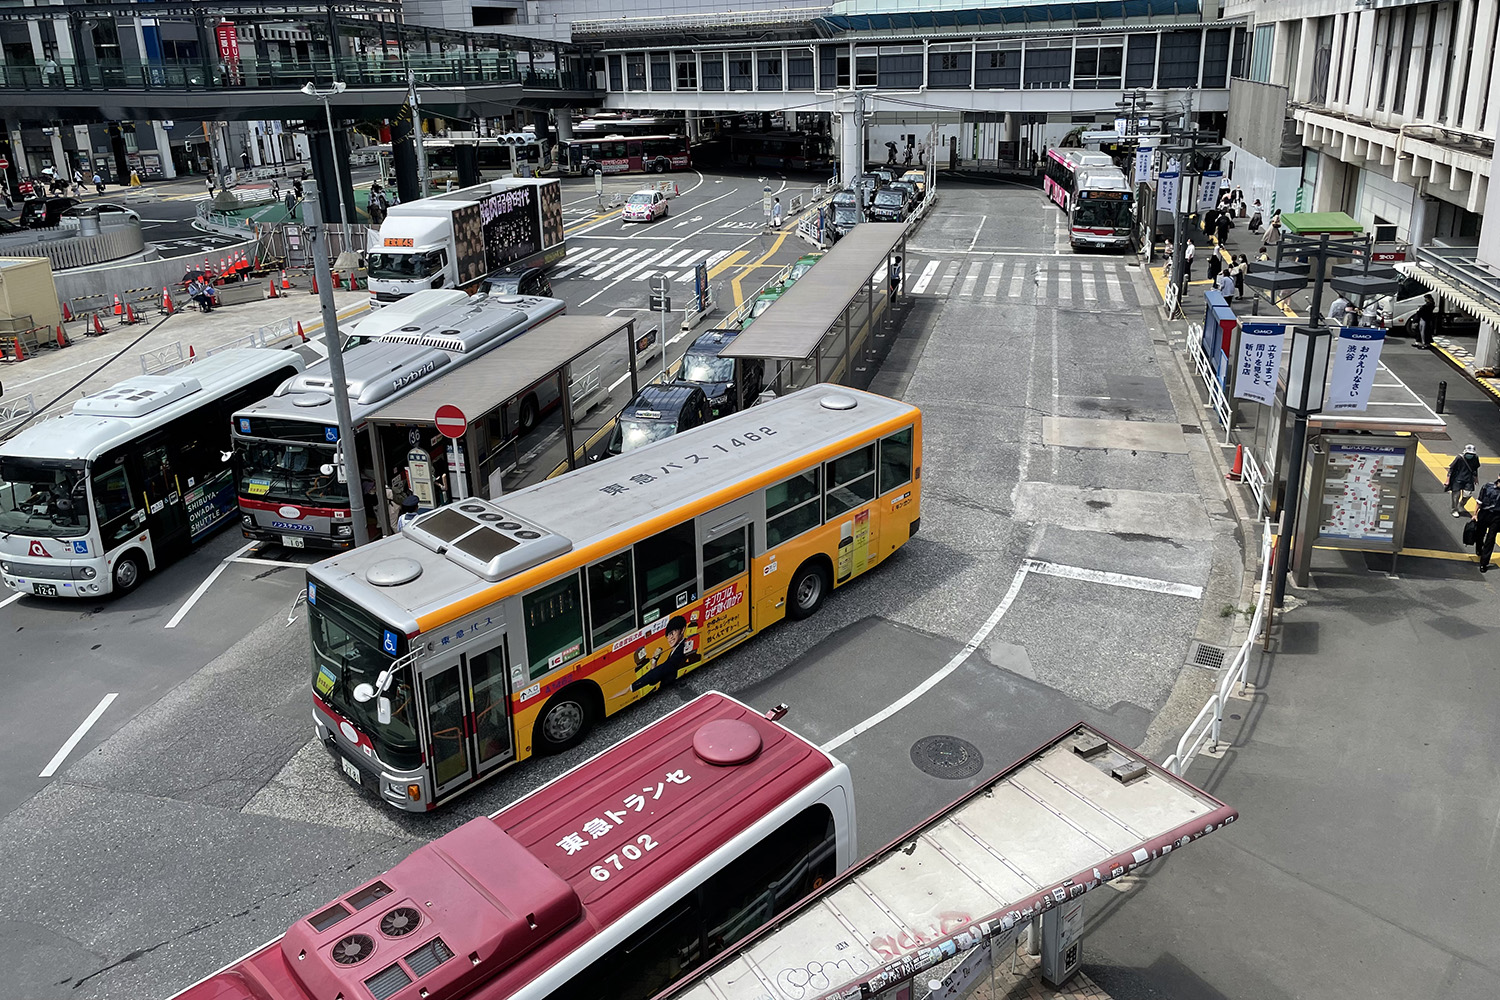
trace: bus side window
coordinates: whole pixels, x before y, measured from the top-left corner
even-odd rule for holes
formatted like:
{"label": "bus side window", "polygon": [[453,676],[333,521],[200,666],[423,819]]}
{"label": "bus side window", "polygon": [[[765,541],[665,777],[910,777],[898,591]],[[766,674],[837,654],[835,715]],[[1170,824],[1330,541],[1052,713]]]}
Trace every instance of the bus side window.
{"label": "bus side window", "polygon": [[95,472],[92,479],[93,503],[101,538],[106,545],[119,540],[132,533],[136,524],[130,517],[135,507],[127,473],[123,465],[116,465],[101,472]]}
{"label": "bus side window", "polygon": [[591,965],[550,995],[548,1000],[648,1000],[696,967],[703,959],[701,940],[702,924],[695,895],[690,894]]}
{"label": "bus side window", "polygon": [[534,679],[583,654],[583,627],[578,575],[574,573],[525,594],[522,599],[527,653],[530,666],[530,677]]}
{"label": "bus side window", "polygon": [[837,874],[835,823],[829,807],[819,804],[804,810],[707,880],[700,889],[706,938],[705,959],[714,957]]}
{"label": "bus side window", "polygon": [[913,429],[908,427],[880,440],[879,494],[883,495],[893,489],[911,482],[913,469],[912,446]]}
{"label": "bus side window", "polygon": [[869,500],[873,499],[875,487],[875,446],[871,445],[825,464],[825,474],[827,481],[826,507],[823,521],[829,521]]}
{"label": "bus side window", "polygon": [[627,550],[592,565],[587,570],[589,613],[592,647],[596,649],[637,628],[636,601],[633,579],[632,550]]}
{"label": "bus side window", "polygon": [[768,549],[797,536],[821,523],[820,512],[821,503],[820,470],[813,468],[766,489],[766,544]]}
{"label": "bus side window", "polygon": [[690,520],[635,544],[637,593],[643,625],[670,616],[698,597],[697,549],[694,523]]}

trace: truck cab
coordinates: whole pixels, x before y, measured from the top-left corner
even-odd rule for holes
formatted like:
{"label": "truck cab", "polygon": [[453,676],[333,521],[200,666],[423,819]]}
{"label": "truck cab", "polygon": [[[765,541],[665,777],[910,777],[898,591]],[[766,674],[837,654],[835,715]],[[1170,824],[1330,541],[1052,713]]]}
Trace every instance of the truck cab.
{"label": "truck cab", "polygon": [[379,229],[379,245],[368,254],[368,274],[372,308],[398,301],[413,292],[425,289],[457,286],[457,269],[448,249],[452,239],[451,221],[442,217],[405,217],[392,215],[386,219]]}

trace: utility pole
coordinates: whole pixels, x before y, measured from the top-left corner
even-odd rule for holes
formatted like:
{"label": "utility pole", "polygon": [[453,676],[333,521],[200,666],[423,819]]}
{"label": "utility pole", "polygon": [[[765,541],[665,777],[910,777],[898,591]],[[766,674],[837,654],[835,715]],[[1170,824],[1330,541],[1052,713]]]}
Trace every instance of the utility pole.
{"label": "utility pole", "polygon": [[1201,157],[1215,159],[1227,153],[1229,147],[1219,143],[1219,136],[1207,133],[1199,133],[1191,123],[1191,91],[1183,115],[1182,124],[1173,134],[1174,144],[1161,146],[1160,151],[1164,157],[1177,159],[1179,164],[1176,198],[1172,207],[1174,227],[1173,246],[1171,261],[1173,283],[1178,287],[1179,302],[1186,294],[1185,256],[1186,228],[1182,205],[1184,194],[1190,198],[1195,195],[1188,182],[1189,178],[1198,176],[1195,160]]}
{"label": "utility pole", "polygon": [[339,447],[350,503],[350,509],[356,547],[366,544],[370,541],[364,499],[362,471],[359,467],[357,441],[353,426],[332,285],[331,272],[316,182],[308,179],[305,186],[304,218],[313,253],[314,277],[319,282],[320,302],[334,400],[338,423]]}
{"label": "utility pole", "polygon": [[408,98],[412,108],[412,139],[414,143],[418,167],[420,198],[427,198],[429,191],[429,174],[422,133],[420,108],[415,82],[415,74],[413,70],[409,70]]}

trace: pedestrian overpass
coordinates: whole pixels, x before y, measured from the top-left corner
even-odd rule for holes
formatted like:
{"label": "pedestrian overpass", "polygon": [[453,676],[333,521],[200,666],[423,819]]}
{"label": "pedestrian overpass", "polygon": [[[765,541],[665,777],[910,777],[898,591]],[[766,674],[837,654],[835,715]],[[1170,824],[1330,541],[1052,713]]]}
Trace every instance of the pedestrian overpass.
{"label": "pedestrian overpass", "polygon": [[925,995],[928,981],[942,980],[933,996],[963,997],[1024,927],[1039,923],[1043,977],[1053,983],[1065,981],[1080,965],[1084,894],[1167,855],[1237,820],[1237,811],[1082,722],[960,799],[946,810],[858,864],[657,999],[671,1000],[820,1000],[837,997],[885,997],[902,1000]]}

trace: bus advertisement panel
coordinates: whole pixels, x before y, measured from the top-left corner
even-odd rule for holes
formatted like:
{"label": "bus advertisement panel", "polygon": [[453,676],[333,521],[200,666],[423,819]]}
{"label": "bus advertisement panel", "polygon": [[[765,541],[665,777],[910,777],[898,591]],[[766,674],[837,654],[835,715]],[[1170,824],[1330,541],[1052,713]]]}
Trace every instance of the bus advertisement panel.
{"label": "bus advertisement panel", "polygon": [[[804,618],[816,612],[829,592],[886,560],[914,534],[920,523],[921,414],[911,405],[842,387],[819,384],[505,496],[498,503],[470,498],[421,516],[395,536],[313,566],[307,572],[314,714],[318,736],[339,756],[344,772],[396,808],[424,811],[533,754],[556,753],[580,742],[593,723],[636,702],[785,617]],[[394,559],[416,571],[407,580],[376,587],[366,574]]]}

